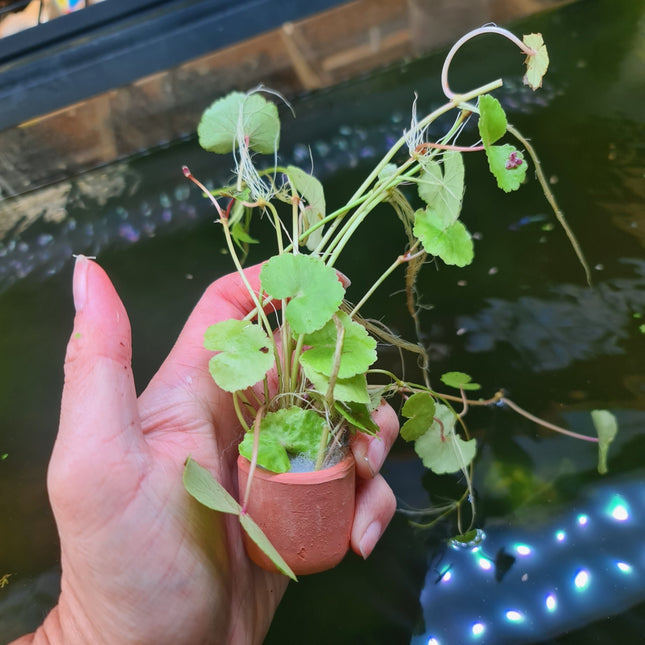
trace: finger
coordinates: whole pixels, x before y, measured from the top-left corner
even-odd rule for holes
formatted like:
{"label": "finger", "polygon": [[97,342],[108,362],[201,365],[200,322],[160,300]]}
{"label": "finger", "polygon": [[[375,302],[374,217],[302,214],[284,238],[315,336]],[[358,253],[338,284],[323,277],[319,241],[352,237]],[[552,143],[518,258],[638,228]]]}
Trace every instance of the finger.
{"label": "finger", "polygon": [[374,436],[359,432],[352,439],[351,447],[355,458],[357,474],[360,478],[369,479],[379,472],[393,443],[398,435],[399,425],[396,413],[389,404],[383,402],[372,414],[372,418],[381,430]]}
{"label": "finger", "polygon": [[353,550],[364,558],[369,556],[391,520],[396,509],[396,502],[394,494],[382,475],[377,475],[371,479],[358,480],[355,516],[351,536],[351,545]]}
{"label": "finger", "polygon": [[50,467],[50,483],[56,483],[59,474],[65,480],[67,472],[78,474],[95,470],[98,455],[102,464],[133,452],[134,444],[140,448],[141,440],[136,394],[131,368],[131,337],[129,321],[124,307],[107,275],[97,264],[83,256],[78,256],[74,270],[73,289],[76,312],[73,331],[67,349],[64,370],[65,374],[59,430]]}

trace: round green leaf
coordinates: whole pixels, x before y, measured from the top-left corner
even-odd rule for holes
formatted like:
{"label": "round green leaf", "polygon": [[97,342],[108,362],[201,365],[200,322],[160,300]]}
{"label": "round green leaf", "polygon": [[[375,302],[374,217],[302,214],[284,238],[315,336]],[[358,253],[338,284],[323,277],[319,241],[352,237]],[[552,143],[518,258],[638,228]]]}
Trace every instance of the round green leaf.
{"label": "round green leaf", "polygon": [[472,439],[466,442],[454,432],[455,415],[447,406],[437,403],[435,415],[441,424],[435,421],[432,427],[415,441],[415,451],[423,461],[423,465],[437,474],[451,473],[463,471],[473,459],[476,453],[476,441]]}
{"label": "round green leaf", "polygon": [[229,153],[247,139],[249,149],[262,153],[271,154],[277,149],[280,131],[280,124],[277,107],[258,93],[245,94],[240,92],[233,92],[214,102],[203,114],[198,127],[199,144],[205,149],[217,153]]}
{"label": "round green leaf", "polygon": [[524,84],[528,85],[534,90],[542,86],[542,79],[549,65],[549,59],[546,46],[540,33],[535,33],[523,36],[523,42],[530,48],[534,50],[537,54],[527,56],[526,62],[527,70],[523,80]]}
{"label": "round green leaf", "polygon": [[220,352],[209,360],[209,370],[215,381],[220,388],[230,392],[246,389],[264,378],[265,374],[273,367],[274,361],[270,340],[265,332],[260,326],[249,321],[229,320],[211,325],[207,330],[204,337],[204,345],[207,350]]}
{"label": "round green leaf", "polygon": [[278,299],[290,298],[285,313],[287,320],[296,334],[311,333],[321,328],[330,320],[341,304],[344,294],[344,290],[334,269],[325,265],[323,261],[314,256],[286,254],[272,257],[262,268],[260,278],[262,288],[272,297]]}
{"label": "round green leaf", "polygon": [[474,249],[472,239],[464,225],[458,220],[447,226],[441,215],[429,207],[424,210],[420,210],[415,213],[414,234],[422,243],[427,253],[439,257],[447,264],[463,267],[471,263],[474,256]]}
{"label": "round green leaf", "polygon": [[498,146],[491,146],[486,148],[486,152],[490,170],[497,180],[498,187],[507,192],[517,190],[525,178],[528,165],[523,156],[515,147],[509,144]]}
{"label": "round green leaf", "polygon": [[[337,376],[341,378],[348,378],[360,373],[364,373],[376,359],[376,342],[362,325],[352,320],[346,313],[339,311],[337,315],[345,329],[340,364]],[[310,347],[300,356],[300,362],[329,377],[333,371],[337,337],[337,329],[333,319],[325,324],[322,329],[305,336],[304,344]]]}
{"label": "round green leaf", "polygon": [[[290,468],[290,462],[289,455],[296,455],[303,454],[311,458],[315,458],[325,426],[325,420],[313,410],[306,410],[295,406],[267,414],[260,423],[260,430],[257,463],[266,469],[276,473],[287,472]],[[253,432],[247,432],[239,446],[239,452],[248,459],[252,459],[253,445]]]}
{"label": "round green leaf", "polygon": [[468,390],[477,390],[481,388],[479,384],[472,381],[471,377],[469,375],[462,372],[453,371],[445,373],[441,376],[441,381],[446,385],[457,389]]}
{"label": "round green leaf", "polygon": [[403,425],[400,432],[401,437],[406,441],[411,441],[416,440],[428,430],[431,428],[434,422],[435,410],[435,402],[432,396],[427,392],[417,392],[407,399],[402,409],[402,414],[409,419]]}
{"label": "round green leaf", "polygon": [[434,160],[424,163],[424,169],[418,180],[418,191],[421,198],[438,213],[440,213],[446,226],[459,219],[464,191],[464,165],[461,153],[454,151],[448,151],[443,154],[443,164],[441,165]]}

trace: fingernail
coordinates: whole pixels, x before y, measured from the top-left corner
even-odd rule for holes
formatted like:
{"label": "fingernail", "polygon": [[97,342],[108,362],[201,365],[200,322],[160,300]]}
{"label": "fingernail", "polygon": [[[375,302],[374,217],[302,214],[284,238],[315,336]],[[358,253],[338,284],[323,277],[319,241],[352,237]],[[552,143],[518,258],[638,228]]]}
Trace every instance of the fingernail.
{"label": "fingernail", "polygon": [[370,470],[374,473],[378,473],[385,459],[385,445],[382,439],[375,437],[370,442],[367,454],[367,459]]}
{"label": "fingernail", "polygon": [[77,313],[81,311],[85,305],[87,298],[87,274],[89,265],[88,258],[82,255],[78,255],[76,258],[73,277],[73,296],[75,309]]}
{"label": "fingernail", "polygon": [[382,533],[382,527],[380,521],[373,521],[368,527],[359,542],[359,549],[363,558],[366,559],[372,552]]}
{"label": "fingernail", "polygon": [[336,268],[336,273],[339,280],[344,288],[348,288],[351,284],[351,280],[344,274],[338,270]]}

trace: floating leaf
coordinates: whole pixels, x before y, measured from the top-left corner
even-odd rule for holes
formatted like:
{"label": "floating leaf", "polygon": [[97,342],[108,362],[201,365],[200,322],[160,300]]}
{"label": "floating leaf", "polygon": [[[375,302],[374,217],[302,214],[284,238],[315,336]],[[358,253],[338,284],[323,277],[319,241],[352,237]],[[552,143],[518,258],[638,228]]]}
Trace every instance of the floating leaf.
{"label": "floating leaf", "polygon": [[464,225],[459,220],[446,227],[442,218],[429,208],[425,210],[419,210],[415,213],[414,234],[422,243],[426,252],[439,257],[447,264],[463,267],[471,263],[474,256],[474,249],[472,239]]}
{"label": "floating leaf", "polygon": [[484,95],[479,98],[478,106],[480,112],[478,124],[479,131],[482,142],[485,147],[491,146],[506,133],[507,125],[507,119],[504,111],[499,101],[495,98],[489,95]]}
{"label": "floating leaf", "polygon": [[[278,473],[287,472],[290,468],[290,462],[289,455],[302,454],[315,459],[325,427],[325,420],[312,409],[305,410],[299,407],[295,406],[269,413],[261,420],[257,463],[265,469]],[[239,446],[239,453],[251,461],[253,449],[253,432],[247,432]]]}
{"label": "floating leaf", "polygon": [[379,426],[373,421],[368,404],[337,402],[334,407],[338,413],[345,418],[349,425],[363,432],[370,434],[377,434],[379,431]]}
{"label": "floating leaf", "polygon": [[415,441],[415,451],[423,461],[423,465],[437,474],[450,473],[463,471],[473,459],[476,453],[476,441],[473,439],[465,441],[456,434],[454,428],[456,419],[454,414],[446,405],[436,404],[435,415],[436,419],[432,427]]}
{"label": "floating leaf", "polygon": [[464,165],[461,153],[454,151],[448,151],[443,154],[443,165],[431,159],[423,163],[423,171],[418,180],[418,189],[419,195],[441,218],[445,226],[451,224],[458,219],[461,209],[464,191]]}
{"label": "floating leaf", "polygon": [[271,154],[277,149],[280,131],[280,124],[277,107],[258,93],[245,94],[238,92],[233,92],[214,102],[203,114],[198,127],[199,144],[206,150],[217,153],[229,153],[246,140],[250,149],[262,153]]}
{"label": "floating leaf", "polygon": [[509,144],[499,146],[491,146],[486,148],[486,152],[488,159],[489,167],[492,173],[496,177],[498,187],[507,192],[515,191],[525,179],[527,168],[527,164],[522,154],[513,146]]}
{"label": "floating leaf", "polygon": [[418,392],[409,397],[403,406],[402,414],[409,419],[403,425],[400,432],[401,437],[407,441],[412,441],[417,439],[432,427],[434,422],[435,410],[435,402],[433,397],[427,392]]}
{"label": "floating leaf", "polygon": [[212,325],[206,330],[204,338],[204,347],[209,350],[220,352],[210,359],[209,364],[210,373],[219,387],[230,392],[246,389],[264,378],[267,372],[273,367],[274,359],[270,340],[266,333],[260,326],[249,321],[233,320],[227,320]]}
{"label": "floating leaf", "polygon": [[[295,189],[304,199],[307,202],[303,212],[303,227],[305,231],[319,222],[325,217],[326,211],[326,205],[324,191],[322,184],[317,178],[294,166],[287,167],[287,174],[292,185]],[[322,238],[323,228],[320,227],[306,238],[305,242],[308,250],[314,250]]]}
{"label": "floating leaf", "polygon": [[238,516],[242,526],[249,536],[272,562],[278,570],[292,579],[297,580],[296,576],[259,527],[247,514],[242,514],[240,505],[212,475],[189,457],[186,461],[183,476],[184,486],[188,493],[205,506],[213,510]]}
{"label": "floating leaf", "polygon": [[[370,398],[367,388],[367,380],[365,374],[359,374],[352,377],[344,379],[338,378],[334,385],[333,396],[334,400],[352,403],[370,404]],[[306,376],[312,383],[316,391],[325,396],[329,386],[329,378],[326,376],[304,365],[303,370]]]}
{"label": "floating leaf", "polygon": [[546,46],[540,33],[535,33],[523,36],[523,41],[527,46],[535,51],[536,55],[528,55],[526,59],[527,71],[523,79],[524,84],[529,85],[533,91],[542,86],[542,79],[549,65],[549,59]]}
{"label": "floating leaf", "polygon": [[[376,359],[376,342],[362,325],[352,320],[346,313],[339,311],[337,315],[345,331],[342,348],[340,364],[337,375],[340,378],[348,378],[360,373],[365,372]],[[300,356],[300,363],[308,366],[317,372],[330,376],[333,370],[338,331],[333,318],[321,329],[305,336],[304,344],[310,347]]]}
{"label": "floating leaf", "polygon": [[447,386],[463,390],[478,390],[482,387],[478,383],[474,383],[469,375],[461,372],[454,371],[445,373],[441,377],[441,381]]}
{"label": "floating leaf", "polygon": [[612,442],[617,434],[618,428],[616,417],[610,412],[606,410],[593,410],[591,413],[592,420],[598,436],[598,472],[601,474],[607,474],[607,457],[609,446]]}
{"label": "floating leaf", "polygon": [[272,257],[262,268],[260,278],[262,287],[271,297],[279,299],[291,298],[285,312],[287,320],[296,334],[311,333],[323,327],[338,309],[344,296],[344,290],[333,268],[325,265],[323,261],[314,256],[286,254]]}

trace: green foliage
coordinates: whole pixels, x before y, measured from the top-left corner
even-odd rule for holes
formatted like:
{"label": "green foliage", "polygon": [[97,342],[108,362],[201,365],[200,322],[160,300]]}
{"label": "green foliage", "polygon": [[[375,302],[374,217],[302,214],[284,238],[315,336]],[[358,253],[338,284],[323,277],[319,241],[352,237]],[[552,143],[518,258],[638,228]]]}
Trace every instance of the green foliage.
{"label": "green foliage", "polygon": [[448,265],[465,266],[471,263],[474,257],[474,248],[471,236],[462,222],[456,221],[447,226],[442,215],[429,208],[423,210],[419,210],[415,213],[414,234],[421,242],[426,252],[440,258]]}
{"label": "green foliage", "polygon": [[480,117],[478,123],[479,130],[488,160],[490,170],[497,180],[498,187],[507,192],[517,190],[526,177],[527,164],[521,152],[510,144],[500,145],[492,145],[504,135],[507,129],[507,119],[502,107],[498,100],[489,95],[480,97],[479,103]]}
{"label": "green foliage", "polygon": [[[479,112],[478,127],[488,164],[499,188],[506,192],[516,190],[525,180],[528,164],[521,150],[502,139],[513,136],[533,162],[538,180],[580,258],[582,253],[555,203],[531,144],[509,124],[500,102],[489,93],[502,85],[498,80],[456,97],[447,84],[447,65],[441,79],[448,102],[419,120],[414,106],[411,125],[343,206],[328,214],[323,186],[315,177],[295,166],[256,169],[251,151],[275,154],[280,133],[277,107],[256,91],[246,94],[234,92],[212,104],[204,114],[198,130],[201,145],[215,152],[235,152],[236,184],[212,193],[214,199],[224,196],[235,199],[228,214],[219,218],[237,269],[241,271],[240,248],[245,255],[249,244],[257,242],[250,234],[251,218],[267,213],[275,229],[277,253],[261,267],[261,304],[268,305],[265,294],[273,300],[279,329],[267,316],[268,309],[252,312],[258,322],[230,321],[210,327],[205,337],[205,347],[217,353],[208,364],[215,381],[226,391],[243,390],[263,379],[272,367],[276,367],[277,392],[265,388],[267,414],[259,421],[258,464],[275,472],[287,472],[291,454],[303,453],[321,463],[328,435],[338,429],[344,441],[348,432],[379,432],[370,414],[384,395],[400,394],[408,397],[401,411],[407,419],[400,432],[404,440],[411,441],[425,466],[437,473],[464,473],[472,497],[468,468],[476,453],[476,441],[462,439],[454,429],[460,417],[446,403],[460,397],[436,394],[429,386],[407,383],[391,373],[387,383],[368,387],[367,376],[376,359],[376,341],[358,321],[359,310],[397,268],[406,264],[406,305],[419,330],[415,285],[427,254],[461,268],[474,260],[473,238],[460,219],[465,188],[464,153],[480,154],[482,146],[463,146],[457,142],[469,112]],[[402,222],[408,245],[374,281],[348,315],[342,301],[346,294],[335,268],[350,239],[358,240],[376,206],[388,203]],[[537,88],[548,65],[548,54],[539,33],[523,37],[529,53],[525,83]],[[599,471],[606,470],[607,449],[615,433],[605,411],[593,411],[600,441]],[[448,372],[441,377],[442,384],[464,393],[481,389],[463,372]],[[435,141],[427,138],[440,116],[456,111],[454,125]],[[245,414],[258,413],[258,403],[253,396],[235,398],[241,424],[246,424]],[[532,417],[499,393],[489,400],[465,401],[462,416],[473,406],[504,400],[519,413]],[[240,453],[252,458],[254,433],[248,432],[240,445]],[[425,205],[416,211],[405,187],[413,183]],[[383,332],[382,337],[404,349],[418,350],[425,362],[423,350]],[[503,29],[483,27],[471,33],[504,32],[517,44],[517,39]],[[398,165],[392,162],[406,145],[409,153]],[[312,255],[301,254],[303,244]]]}
{"label": "green foliage", "polygon": [[481,386],[477,383],[472,382],[472,378],[467,374],[460,372],[455,371],[444,373],[441,377],[441,381],[447,386],[462,390],[468,390],[472,391],[481,389]]}
{"label": "green foliage", "polygon": [[[366,371],[376,359],[376,341],[369,335],[364,327],[350,318],[346,313],[339,311],[336,315],[345,330],[337,375],[340,379],[345,379]],[[305,335],[304,343],[307,348],[300,357],[300,363],[317,372],[329,377],[333,374],[338,331],[333,318],[319,330],[310,334]]]}
{"label": "green foliage", "polygon": [[461,209],[464,191],[464,178],[465,170],[461,153],[454,151],[446,151],[442,157],[443,165],[432,159],[421,161],[423,170],[418,180],[418,189],[419,195],[428,205],[428,210],[436,214],[444,226],[448,227],[458,219]]}
{"label": "green foliage", "polygon": [[435,408],[436,408],[434,398],[427,392],[417,392],[407,399],[402,409],[402,414],[408,419],[401,428],[400,433],[401,437],[407,441],[414,441],[424,434],[434,424]]}
{"label": "green foliage", "polygon": [[618,430],[618,426],[616,418],[612,413],[606,410],[593,410],[591,413],[592,419],[598,438],[598,472],[605,475],[608,471],[607,466],[607,457],[610,444],[613,442]]}
{"label": "green foliage", "polygon": [[523,40],[525,44],[536,52],[536,54],[527,56],[526,63],[527,67],[527,71],[523,79],[524,84],[529,85],[533,91],[542,86],[542,79],[547,70],[549,63],[548,53],[541,34],[536,33],[534,34],[524,35]]}
{"label": "green foliage", "polygon": [[[288,472],[290,468],[290,460],[289,455],[305,455],[311,459],[315,458],[325,427],[325,420],[313,410],[294,406],[269,413],[261,419],[260,428],[257,463],[264,468],[276,473]],[[253,432],[247,432],[239,446],[239,453],[251,461],[253,450]]]}
{"label": "green foliage", "polygon": [[422,460],[424,466],[438,474],[459,472],[465,470],[476,454],[476,441],[473,439],[465,441],[458,436],[455,431],[456,418],[454,412],[442,404],[436,404],[435,413],[435,418],[431,426],[415,440],[415,451]]}
{"label": "green foliage", "polygon": [[262,268],[260,278],[262,287],[271,297],[279,299],[291,298],[285,310],[287,320],[296,334],[305,334],[314,332],[324,326],[338,309],[344,296],[344,290],[334,269],[317,257],[302,255],[285,254],[272,257]]}
{"label": "green foliage", "polygon": [[346,420],[351,427],[360,431],[370,434],[378,434],[379,428],[372,418],[370,412],[370,408],[367,404],[357,403],[348,403],[337,401],[334,407],[337,412]]}
{"label": "green foliage", "polygon": [[231,392],[245,389],[262,380],[274,363],[271,341],[266,333],[260,326],[249,321],[231,320],[226,320],[210,326],[207,330],[204,337],[204,345],[207,350],[219,352],[209,360],[209,370],[215,381],[222,389]]}
{"label": "green foliage", "polygon": [[[334,384],[333,391],[333,398],[337,401],[348,403],[358,403],[366,405],[370,405],[370,398],[367,387],[367,379],[365,374],[360,374],[347,378],[337,378]],[[303,364],[303,370],[306,376],[312,383],[314,390],[325,396],[330,385],[330,381],[329,377],[322,374]]]}
{"label": "green foliage", "polygon": [[486,149],[490,170],[497,180],[497,185],[505,192],[511,192],[518,189],[526,177],[527,165],[521,152],[516,149],[512,144],[505,144],[501,146],[492,146]]}
{"label": "green foliage", "polygon": [[462,156],[459,152],[447,151],[442,156],[443,165],[431,159],[422,161],[423,170],[418,180],[418,194],[427,204],[426,208],[415,213],[413,232],[428,253],[441,258],[446,264],[464,266],[472,262],[474,251],[471,237],[464,225],[458,221],[464,192],[464,166]]}
{"label": "green foliage", "polygon": [[479,98],[478,106],[480,111],[480,117],[478,122],[478,126],[483,145],[487,147],[492,145],[502,137],[506,133],[507,127],[507,119],[504,111],[499,101],[490,95],[484,95]]}
{"label": "green foliage", "polygon": [[204,112],[198,127],[199,144],[206,150],[217,153],[229,153],[248,140],[248,148],[257,152],[271,154],[277,149],[280,131],[280,123],[276,106],[258,93],[248,93],[233,92],[216,101]]}
{"label": "green foliage", "polygon": [[281,572],[293,580],[297,580],[296,576],[259,527],[247,514],[243,513],[240,505],[210,473],[189,457],[186,461],[183,474],[183,484],[188,493],[204,506],[216,511],[239,516],[242,526],[249,536],[277,568]]}
{"label": "green foliage", "polygon": [[[307,230],[324,219],[326,212],[326,204],[323,186],[318,179],[300,169],[294,166],[287,167],[287,174],[292,185],[306,203],[303,213],[303,230]],[[311,250],[315,249],[322,239],[322,226],[306,237],[305,242],[308,249]]]}

